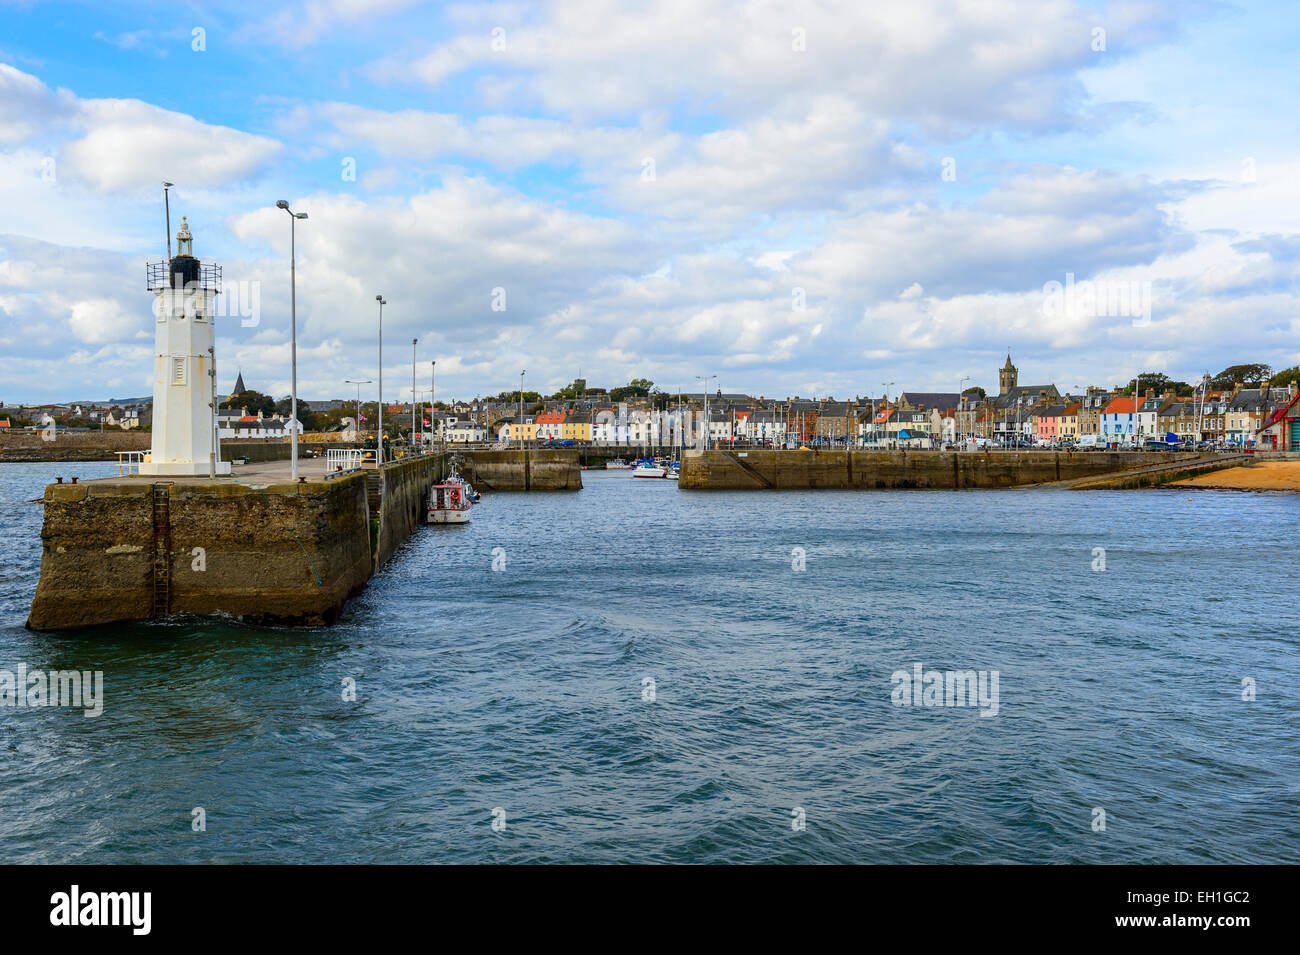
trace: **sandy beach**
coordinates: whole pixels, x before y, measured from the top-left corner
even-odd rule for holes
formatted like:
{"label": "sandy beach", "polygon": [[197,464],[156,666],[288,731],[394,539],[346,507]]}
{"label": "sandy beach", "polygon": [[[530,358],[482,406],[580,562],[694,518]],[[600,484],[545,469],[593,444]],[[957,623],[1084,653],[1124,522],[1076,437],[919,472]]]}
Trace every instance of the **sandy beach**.
{"label": "sandy beach", "polygon": [[1209,473],[1173,483],[1169,486],[1220,489],[1267,491],[1300,491],[1300,461],[1269,461],[1249,466],[1236,467]]}

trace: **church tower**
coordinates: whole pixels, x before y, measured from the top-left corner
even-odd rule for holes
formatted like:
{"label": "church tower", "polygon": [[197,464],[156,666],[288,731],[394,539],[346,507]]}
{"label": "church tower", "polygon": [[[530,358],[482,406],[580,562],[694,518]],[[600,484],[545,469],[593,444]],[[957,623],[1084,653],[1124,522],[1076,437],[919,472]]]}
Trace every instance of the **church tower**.
{"label": "church tower", "polygon": [[139,469],[142,475],[173,476],[230,475],[230,464],[221,462],[216,423],[214,345],[214,327],[221,275],[219,266],[202,264],[193,254],[193,238],[184,217],[177,238],[177,254],[168,261],[147,264],[147,289],[155,294],[155,371],[151,454]]}
{"label": "church tower", "polygon": [[1003,367],[999,372],[999,395],[1004,395],[1017,387],[1018,377],[1018,369],[1012,364],[1009,352],[1006,361]]}

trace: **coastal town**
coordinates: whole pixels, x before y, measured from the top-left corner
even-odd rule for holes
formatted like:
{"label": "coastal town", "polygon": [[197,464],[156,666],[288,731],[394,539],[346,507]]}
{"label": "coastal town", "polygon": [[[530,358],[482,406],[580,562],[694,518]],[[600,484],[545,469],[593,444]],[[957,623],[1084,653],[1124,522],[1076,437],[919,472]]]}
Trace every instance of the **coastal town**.
{"label": "coastal town", "polygon": [[[664,390],[645,378],[608,390],[579,379],[549,395],[523,390],[476,398],[384,404],[382,416],[385,441],[470,447],[546,446],[645,449],[703,447],[948,449],[1014,448],[1138,449],[1179,447],[1300,451],[1300,367],[1275,373],[1266,365],[1235,365],[1192,384],[1150,372],[1117,386],[1064,387],[1054,383],[1020,384],[1020,372],[1009,354],[997,373],[996,391],[973,386],[950,392],[903,390],[876,396],[775,397],[714,389],[713,393]],[[150,431],[152,416],[151,398],[0,407],[0,434],[34,430],[47,436],[90,431]],[[219,439],[287,439],[292,429],[289,397],[274,399],[247,386],[241,373],[217,410],[216,425]],[[380,416],[378,402],[358,399],[299,400],[298,434],[319,441],[374,442]]]}

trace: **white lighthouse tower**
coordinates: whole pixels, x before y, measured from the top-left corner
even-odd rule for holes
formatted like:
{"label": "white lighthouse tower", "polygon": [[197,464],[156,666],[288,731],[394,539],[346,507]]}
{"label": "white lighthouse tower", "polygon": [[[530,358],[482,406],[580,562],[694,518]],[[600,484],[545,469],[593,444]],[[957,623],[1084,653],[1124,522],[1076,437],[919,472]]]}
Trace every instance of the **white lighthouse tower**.
{"label": "white lighthouse tower", "polygon": [[139,468],[142,475],[197,476],[230,474],[230,464],[221,462],[215,419],[216,413],[214,347],[216,296],[220,291],[220,267],[202,264],[193,256],[193,238],[184,217],[177,238],[177,254],[165,263],[149,263],[147,273],[149,290],[155,293],[155,371],[151,455]]}

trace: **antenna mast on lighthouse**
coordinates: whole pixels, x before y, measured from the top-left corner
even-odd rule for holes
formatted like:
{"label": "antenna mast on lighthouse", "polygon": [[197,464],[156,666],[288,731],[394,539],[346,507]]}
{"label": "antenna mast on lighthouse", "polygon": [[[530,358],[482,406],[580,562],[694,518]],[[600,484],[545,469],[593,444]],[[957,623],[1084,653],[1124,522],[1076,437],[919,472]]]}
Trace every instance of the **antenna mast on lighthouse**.
{"label": "antenna mast on lighthouse", "polygon": [[167,248],[167,260],[169,263],[172,257],[171,252],[171,235],[169,205],[169,188],[173,187],[174,183],[163,181],[165,205],[165,228]]}

